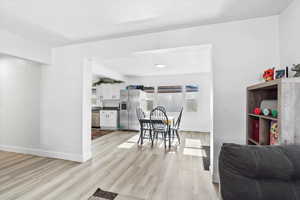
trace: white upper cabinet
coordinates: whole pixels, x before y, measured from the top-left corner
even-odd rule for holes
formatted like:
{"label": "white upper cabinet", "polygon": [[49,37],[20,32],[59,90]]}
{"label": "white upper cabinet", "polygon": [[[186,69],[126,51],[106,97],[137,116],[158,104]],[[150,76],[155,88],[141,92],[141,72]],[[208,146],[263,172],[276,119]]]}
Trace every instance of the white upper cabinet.
{"label": "white upper cabinet", "polygon": [[112,89],[111,87],[112,95],[112,99],[116,100],[114,99],[120,99],[120,85],[119,84],[118,84],[111,85]]}
{"label": "white upper cabinet", "polygon": [[97,95],[103,100],[118,100],[120,97],[120,88],[121,90],[120,84],[102,84],[99,86],[97,86]]}
{"label": "white upper cabinet", "polygon": [[112,85],[110,84],[103,84],[103,99],[112,99],[112,89],[111,91]]}

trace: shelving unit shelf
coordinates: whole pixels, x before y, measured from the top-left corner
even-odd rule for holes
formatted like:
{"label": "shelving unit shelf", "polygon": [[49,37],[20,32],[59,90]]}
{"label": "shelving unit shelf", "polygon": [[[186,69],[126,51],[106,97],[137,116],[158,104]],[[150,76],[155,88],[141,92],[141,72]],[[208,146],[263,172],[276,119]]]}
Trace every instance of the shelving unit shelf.
{"label": "shelving unit shelf", "polygon": [[248,143],[251,143],[255,145],[259,145],[259,143],[254,140],[250,138],[248,138]]}
{"label": "shelving unit shelf", "polygon": [[250,117],[254,117],[259,118],[266,119],[274,121],[278,121],[278,118],[270,117],[272,116],[258,115],[249,113],[248,116]]}
{"label": "shelving unit shelf", "polygon": [[[268,82],[261,83],[257,84],[247,87],[247,110],[246,112],[247,126],[246,143],[252,145],[270,145],[270,130],[271,122],[277,122],[278,126],[279,140],[279,144],[300,143],[300,133],[297,133],[297,130],[300,130],[300,78],[290,78],[288,79],[280,79]],[[255,108],[260,107],[263,100],[277,100],[277,105],[278,115],[277,119],[271,116],[259,115],[254,114],[253,112]],[[258,126],[258,131],[253,129]],[[254,138],[254,131],[256,135]]]}

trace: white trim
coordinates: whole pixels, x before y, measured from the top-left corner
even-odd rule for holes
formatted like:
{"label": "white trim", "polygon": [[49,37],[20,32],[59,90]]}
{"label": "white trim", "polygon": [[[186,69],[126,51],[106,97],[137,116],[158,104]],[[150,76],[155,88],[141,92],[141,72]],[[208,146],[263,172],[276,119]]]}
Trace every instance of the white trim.
{"label": "white trim", "polygon": [[192,132],[205,133],[212,133],[210,131],[206,129],[207,130],[201,129],[195,129],[185,128],[181,128],[180,131]]}
{"label": "white trim", "polygon": [[91,159],[92,157],[92,152],[90,151],[83,154],[82,162],[85,162]]}
{"label": "white trim", "polygon": [[60,152],[51,151],[47,151],[40,149],[29,148],[12,146],[6,145],[0,145],[0,150],[10,152],[20,153],[25,154],[29,154],[44,157],[55,158],[60,159],[73,161],[78,162],[84,162],[90,158],[88,154],[84,155],[77,154],[73,154]]}

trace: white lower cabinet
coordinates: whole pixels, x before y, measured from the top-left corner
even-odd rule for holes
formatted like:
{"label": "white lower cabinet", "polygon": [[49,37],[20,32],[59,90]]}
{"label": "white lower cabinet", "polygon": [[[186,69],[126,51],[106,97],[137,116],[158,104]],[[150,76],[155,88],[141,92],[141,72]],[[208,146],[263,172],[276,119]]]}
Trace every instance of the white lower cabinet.
{"label": "white lower cabinet", "polygon": [[116,130],[118,123],[117,123],[118,121],[118,115],[117,111],[113,110],[101,110],[100,113],[100,127],[103,128],[115,128]]}

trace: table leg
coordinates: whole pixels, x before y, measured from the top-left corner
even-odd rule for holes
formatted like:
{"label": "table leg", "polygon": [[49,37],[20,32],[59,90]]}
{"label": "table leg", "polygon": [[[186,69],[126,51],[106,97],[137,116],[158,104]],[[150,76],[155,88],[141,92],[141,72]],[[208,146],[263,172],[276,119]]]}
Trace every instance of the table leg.
{"label": "table leg", "polygon": [[[139,138],[137,142],[138,146],[139,144],[141,139],[141,135],[140,133]],[[141,129],[140,127],[140,131],[141,133]]]}
{"label": "table leg", "polygon": [[169,148],[171,148],[171,126],[169,124],[168,128],[169,142]]}
{"label": "table leg", "polygon": [[[143,130],[143,126],[141,127],[141,133],[140,133],[140,137],[141,137],[141,145],[143,145],[143,132],[144,130]],[[143,124],[142,124],[143,125]]]}
{"label": "table leg", "polygon": [[140,123],[140,133],[139,138],[137,144],[140,144],[141,141],[141,145],[143,143],[142,140],[143,136],[142,138],[143,127],[143,123]]}

